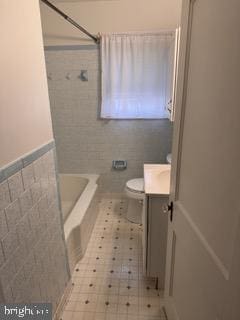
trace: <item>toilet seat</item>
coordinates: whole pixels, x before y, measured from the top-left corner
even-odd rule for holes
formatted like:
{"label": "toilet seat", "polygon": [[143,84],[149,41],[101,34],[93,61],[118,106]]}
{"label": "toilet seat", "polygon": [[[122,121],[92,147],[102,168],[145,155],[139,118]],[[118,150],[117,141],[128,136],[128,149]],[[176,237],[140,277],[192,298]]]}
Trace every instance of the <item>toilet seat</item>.
{"label": "toilet seat", "polygon": [[136,178],[138,179],[134,179],[127,181],[126,185],[126,189],[127,189],[131,192],[142,194],[144,193],[144,179],[142,178]]}

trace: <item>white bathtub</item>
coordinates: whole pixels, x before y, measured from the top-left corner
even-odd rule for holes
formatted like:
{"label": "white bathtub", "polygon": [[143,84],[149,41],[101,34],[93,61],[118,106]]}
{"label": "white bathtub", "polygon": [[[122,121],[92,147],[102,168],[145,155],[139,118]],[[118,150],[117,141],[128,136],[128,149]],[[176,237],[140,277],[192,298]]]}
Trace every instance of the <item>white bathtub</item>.
{"label": "white bathtub", "polygon": [[98,208],[97,181],[100,175],[88,174],[60,174],[59,179],[61,200],[64,224],[64,230],[68,253],[70,268],[71,272],[73,270],[77,262],[81,259],[84,254],[96,220],[98,212]]}

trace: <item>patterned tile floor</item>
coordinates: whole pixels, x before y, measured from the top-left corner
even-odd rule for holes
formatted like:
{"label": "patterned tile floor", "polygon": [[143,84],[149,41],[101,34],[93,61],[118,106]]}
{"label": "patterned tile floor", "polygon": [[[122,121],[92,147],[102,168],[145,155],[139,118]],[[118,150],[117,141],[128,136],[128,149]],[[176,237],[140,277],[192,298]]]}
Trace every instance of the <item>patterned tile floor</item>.
{"label": "patterned tile floor", "polygon": [[142,240],[141,235],[142,231],[141,226],[131,223],[125,219],[127,204],[127,200],[123,199],[102,199],[100,202],[100,211],[86,252],[84,257],[76,266],[72,279],[73,285],[72,290],[61,317],[62,320],[166,320],[162,309],[161,294],[155,288],[155,280],[144,277],[142,270]]}

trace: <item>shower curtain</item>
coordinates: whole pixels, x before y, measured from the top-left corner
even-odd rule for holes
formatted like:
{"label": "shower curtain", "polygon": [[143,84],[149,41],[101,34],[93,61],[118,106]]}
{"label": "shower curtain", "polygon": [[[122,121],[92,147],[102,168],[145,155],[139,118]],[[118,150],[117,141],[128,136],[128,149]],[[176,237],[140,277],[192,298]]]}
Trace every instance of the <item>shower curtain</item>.
{"label": "shower curtain", "polygon": [[155,33],[141,33],[107,34],[101,35],[101,83],[102,93],[101,118],[126,119],[152,119],[167,118],[169,115],[166,107],[168,102],[171,98],[172,74],[174,47],[174,32],[159,32]]}

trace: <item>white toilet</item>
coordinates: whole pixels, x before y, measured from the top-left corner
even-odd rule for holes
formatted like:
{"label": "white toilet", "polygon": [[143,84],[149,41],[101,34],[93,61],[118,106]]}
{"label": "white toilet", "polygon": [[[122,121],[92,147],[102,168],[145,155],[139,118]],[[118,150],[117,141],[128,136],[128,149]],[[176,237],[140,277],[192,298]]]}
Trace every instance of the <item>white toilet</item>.
{"label": "white toilet", "polygon": [[127,181],[125,188],[125,192],[128,198],[129,198],[127,214],[127,219],[132,222],[134,223],[141,224],[142,222],[142,217],[143,201],[145,196],[144,191],[144,179],[142,178],[136,178],[138,179],[134,179]]}

